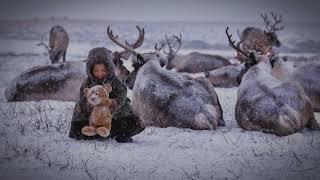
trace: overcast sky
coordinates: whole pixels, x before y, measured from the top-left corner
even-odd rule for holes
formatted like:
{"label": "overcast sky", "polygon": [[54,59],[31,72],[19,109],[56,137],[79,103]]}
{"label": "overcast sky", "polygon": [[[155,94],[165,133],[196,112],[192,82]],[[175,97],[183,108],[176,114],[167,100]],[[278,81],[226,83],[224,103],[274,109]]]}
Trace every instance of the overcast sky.
{"label": "overcast sky", "polygon": [[36,17],[44,18],[53,17],[68,17],[74,19],[96,19],[119,20],[152,21],[255,21],[260,19],[259,13],[264,12],[268,12],[272,10],[276,12],[281,12],[287,21],[319,21],[320,11],[320,0],[228,0],[140,0],[87,0],[1,0],[0,13],[0,19],[30,19]]}

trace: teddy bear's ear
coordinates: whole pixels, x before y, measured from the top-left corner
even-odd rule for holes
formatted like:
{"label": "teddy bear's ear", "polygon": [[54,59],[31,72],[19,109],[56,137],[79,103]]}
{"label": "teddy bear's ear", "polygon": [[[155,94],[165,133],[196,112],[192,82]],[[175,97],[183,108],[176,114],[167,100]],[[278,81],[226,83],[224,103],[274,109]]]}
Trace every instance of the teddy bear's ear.
{"label": "teddy bear's ear", "polygon": [[85,97],[87,97],[89,90],[89,88],[86,88],[83,90]]}
{"label": "teddy bear's ear", "polygon": [[109,84],[105,84],[104,83],[103,88],[107,90],[107,91],[109,94],[112,90],[112,86]]}

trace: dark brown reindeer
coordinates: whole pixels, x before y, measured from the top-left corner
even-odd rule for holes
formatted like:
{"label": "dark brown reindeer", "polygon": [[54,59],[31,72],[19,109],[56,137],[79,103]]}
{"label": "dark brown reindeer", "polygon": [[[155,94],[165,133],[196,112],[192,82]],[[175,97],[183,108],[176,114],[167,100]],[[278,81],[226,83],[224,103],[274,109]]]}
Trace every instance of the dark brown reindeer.
{"label": "dark brown reindeer", "polygon": [[[284,29],[284,26],[280,26],[283,20],[281,15],[276,14],[272,12],[271,13],[272,21],[269,19],[267,13],[263,14],[261,14],[261,16],[265,24],[266,31],[259,28],[252,27],[248,27],[243,30],[240,36],[241,48],[242,50],[249,51],[254,51],[259,53],[263,55],[267,54],[268,52],[272,52],[272,48],[275,47],[279,47],[282,45],[281,44],[276,33],[276,32]],[[237,57],[240,61],[244,61],[242,60],[246,57],[242,57],[240,53]]]}
{"label": "dark brown reindeer", "polygon": [[[168,70],[172,69],[176,69],[177,72],[181,72],[196,73],[208,71],[222,67],[231,64],[228,59],[218,55],[203,54],[203,53],[196,52],[192,52],[186,55],[177,55],[177,54],[181,47],[182,41],[182,37],[181,32],[179,36],[179,37],[174,35],[170,37],[169,39],[167,35],[165,35],[167,46],[168,46],[169,52],[164,51],[167,55],[168,63],[166,67]],[[176,43],[177,47],[175,49],[174,46]]]}
{"label": "dark brown reindeer", "polygon": [[226,32],[229,40],[230,46],[243,55],[246,59],[245,65],[246,69],[238,89],[238,95],[235,110],[235,117],[238,124],[241,128],[248,130],[262,131],[275,134],[279,136],[285,136],[300,131],[306,126],[315,129],[320,129],[319,123],[315,120],[312,106],[308,97],[300,84],[293,81],[282,81],[272,75],[272,61],[269,55],[255,55],[254,52],[245,51],[238,48],[231,39],[231,35],[228,34],[228,29],[227,27]]}
{"label": "dark brown reindeer", "polygon": [[[172,126],[181,128],[202,129],[216,129],[218,125],[224,125],[224,121],[222,117],[222,110],[216,93],[213,87],[206,79],[202,78],[193,79],[173,71],[169,71],[161,67],[161,65],[167,59],[160,54],[154,53],[139,54],[123,42],[122,44],[109,28],[108,33],[109,37],[113,42],[126,50],[130,51],[135,57],[132,61],[134,69],[128,77],[133,85],[133,92],[131,105],[134,112],[141,118],[145,125],[150,126],[167,127]],[[157,44],[155,47],[159,52],[163,46],[157,47]]]}
{"label": "dark brown reindeer", "polygon": [[66,53],[69,43],[69,38],[68,34],[64,28],[62,26],[56,25],[51,28],[50,33],[49,42],[49,46],[43,42],[42,41],[37,45],[42,46],[44,46],[47,50],[50,55],[50,59],[52,64],[57,63],[62,57],[64,63],[66,58]]}

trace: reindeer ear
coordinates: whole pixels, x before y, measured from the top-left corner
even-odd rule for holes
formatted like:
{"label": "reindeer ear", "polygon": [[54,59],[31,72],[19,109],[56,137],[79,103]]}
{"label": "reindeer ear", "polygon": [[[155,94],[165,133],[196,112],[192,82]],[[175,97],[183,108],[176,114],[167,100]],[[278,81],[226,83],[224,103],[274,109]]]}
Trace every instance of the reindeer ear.
{"label": "reindeer ear", "polygon": [[107,91],[109,94],[112,90],[112,86],[109,84],[104,84],[103,87],[106,91],[107,89]]}
{"label": "reindeer ear", "polygon": [[85,88],[83,91],[83,92],[86,98],[88,96],[89,88]]}

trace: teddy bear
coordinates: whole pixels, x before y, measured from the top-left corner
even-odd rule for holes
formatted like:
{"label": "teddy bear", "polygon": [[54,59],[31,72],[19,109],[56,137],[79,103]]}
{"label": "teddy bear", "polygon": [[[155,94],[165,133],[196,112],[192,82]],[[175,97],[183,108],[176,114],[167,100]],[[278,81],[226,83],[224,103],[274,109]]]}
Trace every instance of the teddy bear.
{"label": "teddy bear", "polygon": [[102,85],[104,86],[99,85],[89,88],[85,88],[83,92],[84,92],[85,96],[86,97],[89,104],[93,106],[93,108],[88,126],[83,127],[81,132],[85,135],[88,136],[93,136],[97,134],[103,137],[105,137],[109,136],[111,128],[112,118],[112,114],[110,110],[110,106],[111,107],[113,103],[112,99],[109,98],[109,94],[112,90],[112,86],[109,84]]}

